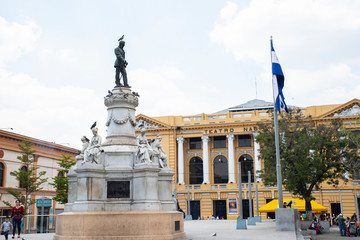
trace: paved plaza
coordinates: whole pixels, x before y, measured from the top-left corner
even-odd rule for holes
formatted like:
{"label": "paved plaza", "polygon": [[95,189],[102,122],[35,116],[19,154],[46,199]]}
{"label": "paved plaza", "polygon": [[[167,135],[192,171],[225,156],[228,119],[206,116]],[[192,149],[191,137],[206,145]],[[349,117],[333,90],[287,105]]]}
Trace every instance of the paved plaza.
{"label": "paved plaza", "polygon": [[[294,232],[277,232],[275,228],[275,220],[265,220],[261,223],[259,223],[255,226],[248,226],[248,230],[236,230],[236,220],[203,220],[199,221],[195,220],[193,221],[185,221],[184,224],[186,234],[186,238],[183,240],[200,240],[217,239],[221,240],[232,239],[260,239],[289,240],[296,239],[296,236]],[[27,240],[52,240],[54,234],[26,234],[21,237]],[[215,232],[217,236],[213,236]]]}
{"label": "paved plaza", "polygon": [[[275,220],[264,220],[260,223],[255,226],[248,226],[248,230],[236,230],[236,220],[203,220],[201,221],[185,221],[186,240],[205,240],[217,239],[221,240],[232,239],[245,239],[243,240],[252,239],[257,239],[261,240],[265,239],[288,240],[296,240],[296,236],[295,232],[276,232]],[[212,236],[215,234],[216,232],[216,236]]]}
{"label": "paved plaza", "polygon": [[[248,226],[248,230],[236,230],[236,220],[203,220],[201,221],[185,221],[185,226],[186,238],[182,240],[208,240],[214,239],[225,240],[229,239],[258,240],[288,240],[297,239],[295,232],[277,232],[275,226],[275,220],[264,220],[255,226]],[[317,235],[317,240],[343,239],[339,235],[339,231],[336,226],[330,228],[331,232]],[[26,240],[52,240],[54,235],[53,233],[51,234],[26,234],[21,236]],[[216,232],[216,236],[212,236],[215,234]]]}

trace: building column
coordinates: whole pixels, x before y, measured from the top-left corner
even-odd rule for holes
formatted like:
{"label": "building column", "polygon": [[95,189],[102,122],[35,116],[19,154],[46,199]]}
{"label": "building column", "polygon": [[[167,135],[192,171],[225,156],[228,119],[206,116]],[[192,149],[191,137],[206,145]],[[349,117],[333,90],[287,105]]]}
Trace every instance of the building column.
{"label": "building column", "polygon": [[206,135],[204,135],[200,138],[202,139],[203,155],[203,184],[209,184],[209,160],[208,147],[209,137]]}
{"label": "building column", "polygon": [[178,167],[178,184],[185,184],[184,181],[184,154],[183,147],[184,139],[183,137],[179,137],[177,138],[178,148],[178,163],[177,161]]}
{"label": "building column", "polygon": [[261,175],[257,173],[257,171],[261,171],[261,161],[259,151],[260,147],[259,149],[259,143],[256,142],[255,139],[258,134],[259,133],[253,133],[254,145],[254,157],[255,171],[255,175],[256,177],[255,182],[257,178],[258,181],[262,181],[261,180],[258,176]]}
{"label": "building column", "polygon": [[228,149],[229,167],[229,183],[234,183],[235,181],[235,174],[234,157],[234,135],[232,134],[227,134],[228,145]]}

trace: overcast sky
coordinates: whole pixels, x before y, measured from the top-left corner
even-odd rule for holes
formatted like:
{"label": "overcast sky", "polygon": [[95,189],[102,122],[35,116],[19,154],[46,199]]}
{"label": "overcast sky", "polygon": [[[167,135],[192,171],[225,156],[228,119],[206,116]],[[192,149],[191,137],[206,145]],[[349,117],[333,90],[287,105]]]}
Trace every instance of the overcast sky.
{"label": "overcast sky", "polygon": [[198,0],[194,1],[146,0],[124,0],[109,1],[69,0],[56,1],[52,0],[0,0],[0,128],[12,127],[16,133],[79,148],[81,144],[80,139],[82,135],[92,136],[89,128],[94,121],[98,121],[100,131],[105,139],[106,109],[102,101],[108,90],[114,88],[114,49],[120,36],[125,33],[129,83],[141,96],[137,114],[142,113],[149,116],[172,115],[188,115],[202,113],[211,113],[246,102],[255,98],[272,101],[270,52],[269,39],[273,36],[274,46],[285,75],[284,93],[287,104],[303,107],[314,105],[344,103],[354,98],[360,98],[360,0],[250,0],[246,1]]}

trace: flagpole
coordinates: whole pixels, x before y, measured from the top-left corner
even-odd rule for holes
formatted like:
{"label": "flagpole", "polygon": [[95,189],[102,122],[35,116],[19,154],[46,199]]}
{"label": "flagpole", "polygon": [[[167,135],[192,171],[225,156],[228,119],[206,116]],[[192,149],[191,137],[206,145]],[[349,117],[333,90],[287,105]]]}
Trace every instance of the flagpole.
{"label": "flagpole", "polygon": [[[282,184],[282,180],[281,165],[280,160],[279,141],[278,122],[278,114],[276,108],[276,97],[274,94],[274,89],[273,90],[274,112],[274,122],[275,138],[276,158],[276,167],[277,177],[278,197],[278,206],[279,208],[283,208],[283,201]],[[271,55],[270,55],[272,58],[272,48],[271,50],[272,42],[272,35],[270,38],[270,47]],[[274,77],[273,73],[272,75],[272,79]],[[273,84],[273,89],[274,87],[274,85]],[[274,81],[274,79],[271,80]]]}

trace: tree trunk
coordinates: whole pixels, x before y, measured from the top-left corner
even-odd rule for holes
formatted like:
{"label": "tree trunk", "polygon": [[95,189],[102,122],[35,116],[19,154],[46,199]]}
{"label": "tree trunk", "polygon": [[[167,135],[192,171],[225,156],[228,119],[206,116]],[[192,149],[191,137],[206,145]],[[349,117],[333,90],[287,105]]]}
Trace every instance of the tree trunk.
{"label": "tree trunk", "polygon": [[306,216],[307,220],[312,220],[312,210],[311,203],[311,199],[305,199],[305,204]]}

